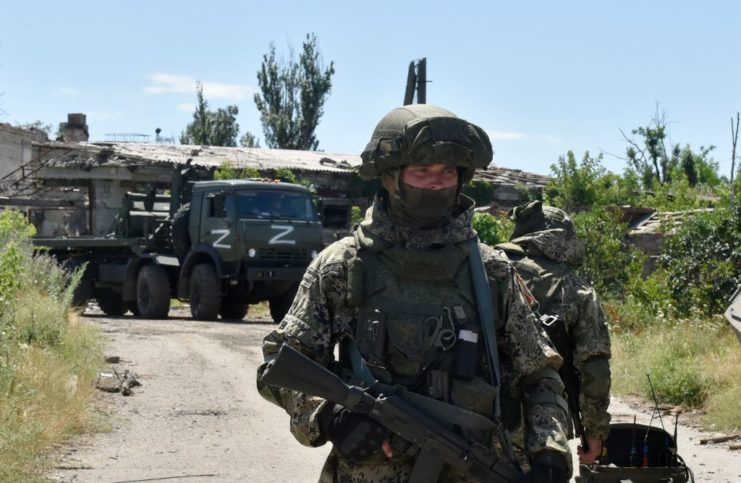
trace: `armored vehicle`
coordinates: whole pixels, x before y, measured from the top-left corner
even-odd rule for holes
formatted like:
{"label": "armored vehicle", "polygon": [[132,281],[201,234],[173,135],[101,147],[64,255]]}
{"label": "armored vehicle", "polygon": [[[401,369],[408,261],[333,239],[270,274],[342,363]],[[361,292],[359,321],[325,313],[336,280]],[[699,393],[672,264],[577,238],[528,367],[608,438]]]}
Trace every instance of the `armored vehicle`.
{"label": "armored vehicle", "polygon": [[85,266],[84,274],[75,294],[75,304],[86,304],[88,298],[96,299],[101,309],[108,315],[124,315],[127,311],[144,318],[166,318],[172,298],[189,302],[192,316],[198,320],[243,319],[250,304],[268,301],[272,318],[279,322],[288,310],[306,267],[322,247],[322,229],[309,189],[299,185],[263,180],[226,180],[189,182],[186,196],[177,195],[174,199],[185,201],[176,211],[166,195],[127,193],[126,208],[114,233],[105,237],[37,238],[32,242],[71,268]]}

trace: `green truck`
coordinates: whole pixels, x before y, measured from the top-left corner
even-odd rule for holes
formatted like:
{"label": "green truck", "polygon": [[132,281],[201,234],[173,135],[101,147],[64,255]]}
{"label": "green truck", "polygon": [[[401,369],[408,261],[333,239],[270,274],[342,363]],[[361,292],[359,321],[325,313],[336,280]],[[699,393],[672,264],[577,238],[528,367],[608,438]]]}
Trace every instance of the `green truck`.
{"label": "green truck", "polygon": [[105,314],[118,316],[130,311],[135,316],[151,319],[167,318],[172,298],[188,301],[193,319],[205,320],[244,318],[250,304],[268,301],[272,318],[278,323],[287,313],[306,267],[322,248],[322,226],[309,188],[293,184],[262,180],[191,181],[184,192],[172,197],[153,193],[126,193],[124,210],[113,233],[105,237],[34,238],[33,243],[70,268],[86,267],[74,297],[76,305],[83,305],[93,297]]}

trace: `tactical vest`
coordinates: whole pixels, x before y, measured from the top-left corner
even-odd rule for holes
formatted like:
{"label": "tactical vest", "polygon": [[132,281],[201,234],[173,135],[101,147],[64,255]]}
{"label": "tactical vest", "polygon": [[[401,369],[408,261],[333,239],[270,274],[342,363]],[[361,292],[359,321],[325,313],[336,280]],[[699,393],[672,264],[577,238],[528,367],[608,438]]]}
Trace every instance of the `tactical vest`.
{"label": "tactical vest", "polygon": [[573,426],[569,425],[567,436],[572,437],[575,430],[579,437],[583,432],[579,415],[579,404],[580,383],[573,359],[573,346],[570,336],[569,322],[574,321],[578,314],[577,301],[569,299],[575,290],[569,286],[571,279],[565,275],[570,271],[567,265],[540,256],[536,264],[523,248],[513,243],[497,244],[497,248],[504,250],[519,273],[538,304],[534,309],[539,317],[542,326],[556,349],[563,358],[563,363],[558,372],[565,385],[568,396],[569,413]]}
{"label": "tactical vest", "polygon": [[409,250],[368,237],[358,230],[355,235],[356,254],[348,263],[348,303],[358,308],[359,316],[354,331],[355,343],[375,378],[382,383],[400,385],[414,392],[464,408],[490,418],[494,416],[495,389],[490,383],[485,361],[485,348],[473,288],[466,244],[453,244],[434,250],[421,252]]}
{"label": "tactical vest", "polygon": [[538,263],[534,263],[523,248],[515,244],[509,243],[504,243],[496,246],[506,252],[508,257],[523,277],[528,288],[539,304],[538,311],[542,314],[557,315],[564,320],[572,320],[577,308],[569,301],[563,299],[568,291],[568,281],[564,278],[569,269],[565,263],[560,263],[543,257],[539,258]]}

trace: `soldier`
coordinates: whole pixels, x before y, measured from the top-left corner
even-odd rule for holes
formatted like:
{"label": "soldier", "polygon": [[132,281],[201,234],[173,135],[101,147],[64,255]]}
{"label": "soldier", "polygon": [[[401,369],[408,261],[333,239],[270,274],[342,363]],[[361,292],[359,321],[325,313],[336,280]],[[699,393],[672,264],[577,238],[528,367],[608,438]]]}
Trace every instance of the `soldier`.
{"label": "soldier", "polygon": [[[478,242],[471,224],[473,201],[461,194],[462,185],[471,179],[476,168],[486,168],[493,154],[487,133],[444,109],[428,105],[411,105],[392,110],[379,122],[363,154],[360,175],[366,179],[381,178],[382,186],[365,218],[352,235],[335,242],[319,254],[307,270],[289,312],[277,329],[264,339],[264,360],[259,375],[285,342],[350,381],[368,380],[362,370],[367,365],[374,380],[399,386],[446,405],[451,414],[464,409],[487,417],[497,429],[461,428],[462,433],[487,445],[504,448],[500,457],[512,459],[503,425],[520,419],[519,408],[524,408],[526,447],[532,468],[524,482],[567,482],[571,466],[566,434],[567,412],[562,383],[556,372],[562,361],[537,322],[525,294],[515,280],[515,272],[502,253]],[[348,481],[405,482],[409,477],[415,458],[375,420],[318,398],[257,382],[261,395],[288,411],[292,433],[303,445],[318,446],[330,441],[334,446],[319,481]],[[506,404],[498,398],[504,387],[521,387],[518,402]],[[436,481],[470,481],[446,465]],[[480,316],[488,305],[493,317]],[[333,356],[339,344],[339,361]]]}
{"label": "soldier", "polygon": [[582,443],[578,450],[580,463],[590,464],[602,453],[602,441],[606,439],[609,429],[609,391],[611,383],[609,361],[611,355],[608,328],[595,290],[572,271],[583,264],[585,247],[568,215],[560,209],[543,205],[539,200],[512,209],[509,214],[515,225],[510,242],[496,246],[505,251],[538,303],[538,312],[549,317],[542,317],[547,332],[565,360],[560,372],[567,387],[572,420]]}

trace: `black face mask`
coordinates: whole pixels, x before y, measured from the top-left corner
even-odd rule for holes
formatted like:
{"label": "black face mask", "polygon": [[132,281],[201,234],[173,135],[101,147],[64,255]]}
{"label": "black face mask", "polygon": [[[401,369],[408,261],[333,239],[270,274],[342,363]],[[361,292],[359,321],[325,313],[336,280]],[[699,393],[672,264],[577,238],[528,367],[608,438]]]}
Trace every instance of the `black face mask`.
{"label": "black face mask", "polygon": [[443,224],[452,212],[457,198],[458,186],[439,190],[432,190],[414,187],[404,183],[401,195],[389,194],[389,216],[396,222],[415,228],[431,228]]}

